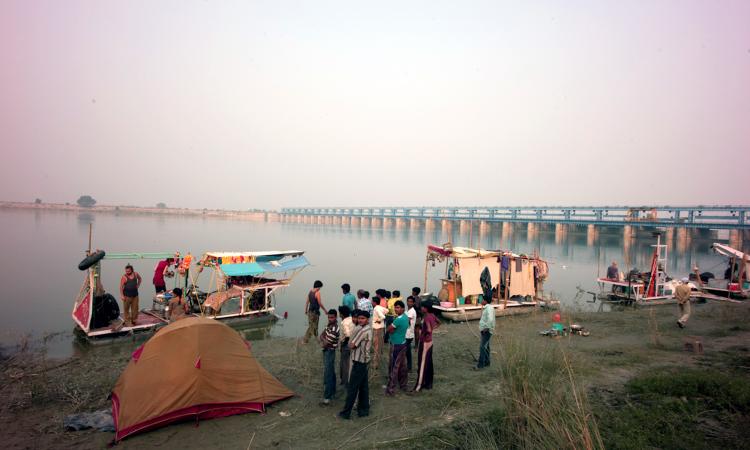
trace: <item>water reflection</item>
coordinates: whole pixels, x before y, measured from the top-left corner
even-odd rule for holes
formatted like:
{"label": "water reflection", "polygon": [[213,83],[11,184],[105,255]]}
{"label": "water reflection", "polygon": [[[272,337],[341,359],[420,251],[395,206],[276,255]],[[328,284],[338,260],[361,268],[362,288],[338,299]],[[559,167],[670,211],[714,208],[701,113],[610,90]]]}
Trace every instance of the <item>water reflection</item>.
{"label": "water reflection", "polygon": [[[0,301],[4,314],[0,316],[1,341],[27,333],[63,332],[51,345],[72,351],[70,309],[83,277],[76,267],[87,247],[89,224],[94,224],[93,246],[110,252],[179,251],[199,255],[206,251],[305,249],[312,266],[302,272],[287,289],[277,296],[278,314],[289,312],[289,319],[249,333],[252,339],[274,336],[297,336],[306,326],[303,310],[305,296],[313,281],[319,279],[324,281],[323,295],[326,307],[337,305],[342,297],[339,287],[343,282],[372,291],[378,287],[408,291],[413,285],[422,285],[425,245],[451,242],[457,246],[477,246],[489,249],[507,249],[528,254],[536,251],[551,263],[551,277],[545,285],[545,292],[553,292],[566,302],[572,302],[577,293],[576,285],[594,291],[596,277],[615,259],[623,269],[648,267],[655,240],[651,229],[613,227],[572,227],[519,224],[465,224],[449,221],[391,223],[385,226],[377,221],[354,221],[350,223],[310,224],[292,222],[272,223],[208,219],[204,217],[141,216],[47,211],[0,211],[0,251],[15,258],[0,271],[0,284],[6,290]],[[662,240],[668,247],[668,273],[674,277],[686,276],[696,264],[703,271],[722,272],[727,262],[710,251],[711,242],[732,242],[748,250],[741,233],[694,232],[679,230],[662,230]],[[117,292],[118,282],[125,259],[104,266],[103,281],[108,292]],[[144,278],[143,300],[154,292],[150,282],[154,264],[150,261],[131,261]],[[428,289],[435,290],[441,273],[437,268],[429,272]],[[199,284],[207,284],[209,280],[204,272],[199,278]]]}

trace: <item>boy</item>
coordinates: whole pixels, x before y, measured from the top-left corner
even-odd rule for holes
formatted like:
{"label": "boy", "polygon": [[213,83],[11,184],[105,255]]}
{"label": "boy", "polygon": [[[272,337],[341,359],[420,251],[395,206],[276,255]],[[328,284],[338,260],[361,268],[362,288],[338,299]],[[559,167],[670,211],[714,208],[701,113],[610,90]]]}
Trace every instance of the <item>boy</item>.
{"label": "boy", "polygon": [[406,368],[406,332],[409,326],[409,320],[404,311],[404,305],[402,301],[397,301],[394,306],[395,312],[397,315],[392,324],[388,327],[391,343],[393,347],[389,370],[389,378],[386,390],[386,395],[391,396],[395,394],[396,383],[398,383],[402,390],[407,391],[408,374]]}
{"label": "boy", "polygon": [[407,360],[407,372],[411,372],[412,368],[412,346],[415,336],[415,326],[417,318],[417,314],[415,306],[415,300],[413,296],[409,296],[407,299],[407,309],[406,315],[409,320],[409,325],[406,332],[406,340],[407,352],[406,356]]}
{"label": "boy", "polygon": [[373,308],[372,322],[373,340],[373,356],[372,365],[374,369],[378,369],[382,355],[382,350],[384,339],[385,320],[388,309],[380,305],[380,299],[378,296],[374,296],[372,300]]}
{"label": "boy", "polygon": [[335,361],[335,355],[339,340],[340,333],[337,321],[337,313],[335,309],[330,309],[327,314],[328,316],[328,323],[325,329],[320,335],[319,340],[320,344],[323,349],[324,373],[324,396],[323,405],[329,405],[335,394],[336,386]]}
{"label": "boy", "polygon": [[340,349],[341,354],[340,357],[339,371],[340,375],[340,384],[344,385],[348,384],[350,367],[350,350],[348,346],[351,337],[355,327],[355,324],[352,317],[350,317],[350,311],[348,307],[344,305],[339,307],[339,312],[342,318],[340,328],[341,332]]}
{"label": "boy", "polygon": [[349,347],[351,350],[351,371],[348,388],[347,396],[344,408],[338,415],[344,419],[350,419],[351,412],[356,398],[357,401],[357,409],[359,417],[365,417],[369,415],[369,395],[368,372],[369,353],[372,341],[371,328],[369,324],[369,312],[359,310],[357,319],[358,325],[349,343]]}

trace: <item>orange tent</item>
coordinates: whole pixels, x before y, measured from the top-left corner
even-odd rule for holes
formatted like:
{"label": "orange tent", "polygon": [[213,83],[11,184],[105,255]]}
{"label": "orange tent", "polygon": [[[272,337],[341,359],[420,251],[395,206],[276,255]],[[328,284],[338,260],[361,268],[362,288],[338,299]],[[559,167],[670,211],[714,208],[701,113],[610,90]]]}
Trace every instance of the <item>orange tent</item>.
{"label": "orange tent", "polygon": [[175,322],[163,328],[134,352],[131,360],[121,375],[112,392],[113,414],[116,432],[115,442],[129,435],[162,426],[172,422],[193,418],[197,420],[251,412],[263,412],[267,404],[295,395],[260,365],[253,356],[248,345],[235,330],[216,320],[198,317],[189,317]]}

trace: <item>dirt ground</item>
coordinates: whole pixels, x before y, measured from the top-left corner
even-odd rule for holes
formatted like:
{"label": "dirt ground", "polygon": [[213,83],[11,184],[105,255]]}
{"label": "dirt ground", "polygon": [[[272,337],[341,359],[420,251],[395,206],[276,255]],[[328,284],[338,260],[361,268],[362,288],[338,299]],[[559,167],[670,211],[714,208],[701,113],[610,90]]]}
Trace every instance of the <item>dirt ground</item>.
{"label": "dirt ground", "polygon": [[[298,395],[269,407],[266,414],[248,414],[206,421],[177,424],[125,439],[117,448],[214,448],[237,449],[262,448],[367,448],[417,445],[428,430],[444,428],[479,416],[496,406],[502,394],[503,343],[512,340],[542,351],[554,347],[562,349],[571,362],[576,377],[588,392],[618,396],[622,386],[636,375],[659,367],[721,367],[729,361],[750,361],[750,302],[739,304],[712,302],[693,306],[693,314],[686,330],[676,327],[677,306],[672,305],[597,313],[562,312],[564,321],[578,323],[590,330],[591,335],[554,338],[539,335],[539,331],[549,328],[552,312],[536,312],[530,315],[499,318],[492,344],[493,366],[481,372],[471,371],[478,348],[478,323],[446,323],[436,332],[434,345],[435,389],[412,395],[400,393],[392,399],[384,396],[385,373],[371,374],[371,414],[368,418],[345,421],[335,418],[346,396],[341,388],[332,406],[319,406],[322,395],[322,355],[316,344],[301,345],[294,339],[269,339],[253,341],[253,353],[262,365]],[[61,419],[70,413],[100,410],[109,406],[106,397],[136,345],[127,345],[94,349],[84,356],[64,361],[47,361],[41,353],[28,350],[0,360],[0,431],[4,448],[105,448],[114,434],[96,431],[64,432]],[[685,341],[701,340],[704,353],[686,352]],[[461,447],[460,442],[442,439],[430,443],[447,448]]]}

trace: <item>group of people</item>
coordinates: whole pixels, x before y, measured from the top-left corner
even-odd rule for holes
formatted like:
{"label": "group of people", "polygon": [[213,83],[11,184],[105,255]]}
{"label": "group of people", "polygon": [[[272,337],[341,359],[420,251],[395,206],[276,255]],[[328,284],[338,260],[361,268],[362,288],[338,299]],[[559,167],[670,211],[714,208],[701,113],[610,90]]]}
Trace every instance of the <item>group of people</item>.
{"label": "group of people", "polygon": [[[121,278],[119,287],[120,295],[123,305],[123,312],[124,326],[131,327],[138,325],[139,305],[139,290],[142,282],[142,278],[140,274],[136,272],[131,264],[126,264],[124,273]],[[167,258],[158,262],[154,271],[153,281],[155,292],[157,294],[166,292],[166,277],[172,276],[171,267],[176,264],[174,258]],[[173,297],[170,300],[168,307],[169,313],[169,319],[173,321],[186,316],[188,306],[183,296],[182,289],[176,288],[172,290]]]}
{"label": "group of people", "polygon": [[[433,388],[433,333],[441,324],[433,311],[431,302],[421,302],[420,288],[414,287],[405,302],[398,290],[377,289],[371,299],[369,291],[361,289],[354,296],[348,283],[341,285],[343,296],[338,308],[326,309],[321,296],[322,281],[317,280],[308,294],[304,308],[308,319],[308,327],[302,342],[307,343],[312,339],[317,339],[322,347],[324,391],[322,405],[329,405],[336,392],[337,380],[335,368],[336,352],[340,352],[339,369],[339,382],[346,388],[346,400],[343,410],[339,414],[340,418],[349,419],[356,401],[358,416],[363,417],[369,415],[369,393],[370,367],[377,373],[382,362],[384,346],[389,345],[385,395],[394,396],[398,388],[409,393]],[[484,309],[480,325],[481,338],[479,363],[475,369],[481,369],[490,365],[490,340],[495,327],[495,316],[493,307],[484,301]],[[408,376],[414,367],[412,345],[417,343],[416,380],[412,389],[408,385]],[[322,332],[318,334],[321,311],[327,316],[327,323]]]}

